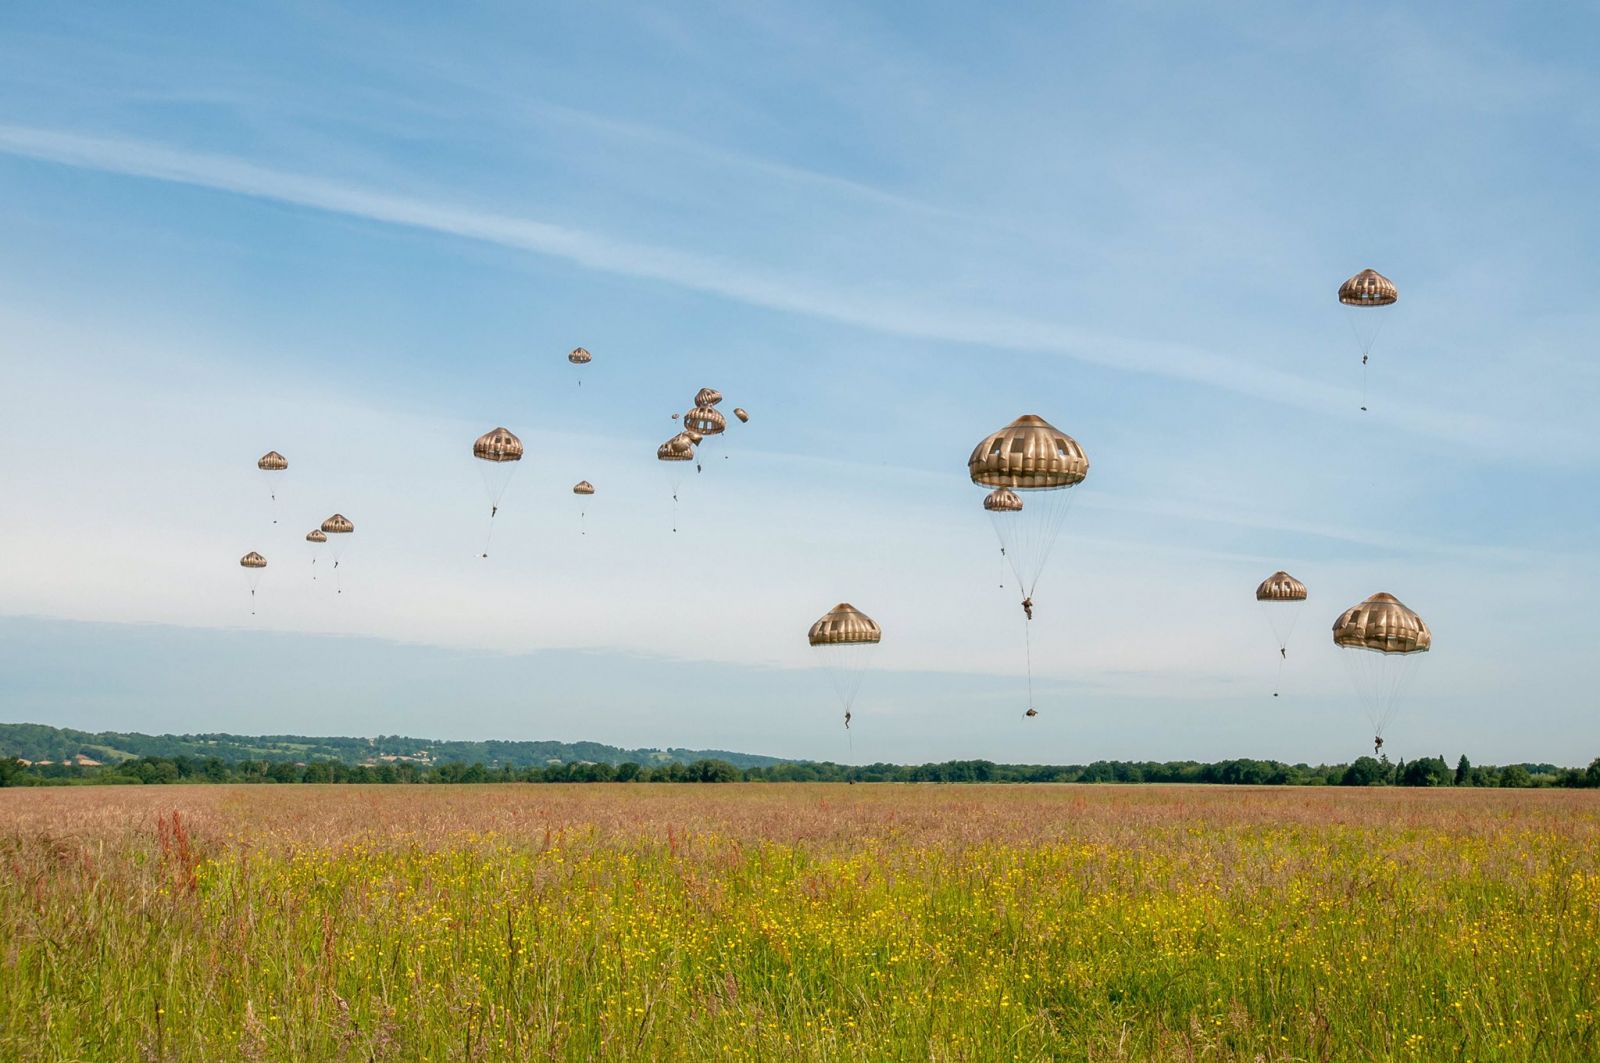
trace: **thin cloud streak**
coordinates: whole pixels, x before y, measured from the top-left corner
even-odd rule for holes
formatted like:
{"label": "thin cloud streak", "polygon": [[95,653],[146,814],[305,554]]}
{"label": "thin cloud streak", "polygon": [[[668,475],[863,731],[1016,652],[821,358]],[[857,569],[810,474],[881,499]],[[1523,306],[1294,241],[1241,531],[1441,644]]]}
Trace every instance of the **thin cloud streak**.
{"label": "thin cloud streak", "polygon": [[[0,123],[0,153],[82,169],[188,185],[381,222],[566,259],[588,269],[656,281],[769,309],[827,320],[893,336],[1063,356],[1091,365],[1189,382],[1331,416],[1350,417],[1356,395],[1297,375],[1253,366],[1193,348],[1080,333],[1049,322],[964,308],[948,311],[820,287],[797,278],[765,274],[743,264],[602,236],[570,227],[494,212],[451,206],[266,167],[233,157],[179,150],[145,142]],[[1474,418],[1393,404],[1386,413],[1367,416],[1394,429],[1476,447],[1507,436],[1507,427]]]}

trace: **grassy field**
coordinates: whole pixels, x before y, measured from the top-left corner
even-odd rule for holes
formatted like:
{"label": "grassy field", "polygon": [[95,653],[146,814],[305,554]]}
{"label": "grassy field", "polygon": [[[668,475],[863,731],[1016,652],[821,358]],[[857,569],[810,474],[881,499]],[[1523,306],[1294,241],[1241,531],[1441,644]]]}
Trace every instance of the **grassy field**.
{"label": "grassy field", "polygon": [[751,786],[175,787],[0,790],[0,1058],[146,1060],[591,1059],[1470,1059],[1600,1060],[1600,795],[1585,792],[1255,790],[1170,787]]}

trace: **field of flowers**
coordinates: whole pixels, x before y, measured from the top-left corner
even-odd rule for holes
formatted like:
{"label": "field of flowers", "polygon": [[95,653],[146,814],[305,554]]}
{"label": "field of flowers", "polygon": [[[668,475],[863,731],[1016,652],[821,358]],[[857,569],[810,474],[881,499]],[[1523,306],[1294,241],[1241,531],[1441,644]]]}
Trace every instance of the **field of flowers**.
{"label": "field of flowers", "polygon": [[1600,795],[1577,791],[1435,791],[1149,787],[746,786],[175,787],[0,790],[0,1058],[125,1060],[648,1059],[1215,1059],[1600,1060]]}

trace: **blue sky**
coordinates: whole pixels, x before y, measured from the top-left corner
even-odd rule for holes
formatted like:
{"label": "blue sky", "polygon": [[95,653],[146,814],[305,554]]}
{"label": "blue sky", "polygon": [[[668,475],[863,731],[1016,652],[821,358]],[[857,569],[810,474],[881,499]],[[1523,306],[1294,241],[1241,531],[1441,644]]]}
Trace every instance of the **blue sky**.
{"label": "blue sky", "polygon": [[[1600,167],[1600,80],[1585,49],[1600,21],[1592,9],[1512,11],[1462,5],[1013,7],[738,4],[675,12],[604,4],[350,7],[11,5],[0,13],[0,404],[0,681],[5,717],[84,727],[561,738],[866,760],[1268,756],[1345,760],[1367,743],[1367,725],[1326,634],[1340,609],[1382,589],[1426,616],[1437,639],[1389,736],[1396,753],[1585,762],[1600,750],[1595,637],[1597,227],[1591,184]],[[1079,439],[1094,464],[1036,600],[1040,719],[1023,723],[1021,621],[963,462],[976,440],[1023,412],[1039,412]],[[842,598],[876,616],[886,633],[848,744],[802,638],[811,620]],[[703,384],[754,414],[686,490],[678,535],[653,449]],[[1334,289],[1363,266],[1379,267],[1402,291],[1373,352],[1368,413],[1360,413],[1359,355]],[[530,451],[506,494],[490,561],[479,560],[484,504],[469,442],[497,423],[521,434]],[[1273,699],[1274,648],[1250,591],[1280,566],[1310,585],[1281,698]],[[342,597],[313,582],[302,532],[336,509],[357,521]],[[291,459],[274,528],[252,461],[269,447]],[[271,559],[252,618],[235,560],[253,548]],[[580,390],[563,354],[579,343],[595,353]],[[573,481],[598,486],[580,536]]]}

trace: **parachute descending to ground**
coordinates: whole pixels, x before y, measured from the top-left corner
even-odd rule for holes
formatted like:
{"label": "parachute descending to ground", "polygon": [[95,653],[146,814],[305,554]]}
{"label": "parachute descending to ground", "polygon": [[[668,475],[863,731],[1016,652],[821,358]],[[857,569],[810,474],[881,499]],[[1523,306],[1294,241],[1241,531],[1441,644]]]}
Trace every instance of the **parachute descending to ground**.
{"label": "parachute descending to ground", "polygon": [[[698,405],[683,415],[683,424],[687,432],[694,436],[709,440],[724,433],[726,429],[726,417],[711,405]],[[718,402],[721,398],[720,394],[712,392]],[[701,465],[697,462],[697,472],[701,471]],[[702,389],[702,396],[710,389]]]}
{"label": "parachute descending to ground", "polygon": [[321,551],[317,548],[324,545],[329,541],[327,535],[319,528],[315,528],[306,534],[305,539],[312,546],[312,580],[316,580],[315,566],[318,559],[317,555]]}
{"label": "parachute descending to ground", "polygon": [[[585,479],[575,484],[572,489],[572,493],[584,501],[595,494],[595,487]],[[580,504],[580,534],[587,534],[584,525],[586,514],[586,504]]]}
{"label": "parachute descending to ground", "polygon": [[[1255,596],[1262,609],[1280,652],[1279,675],[1280,684],[1287,645],[1308,596],[1305,585],[1280,569],[1258,585]],[[1280,696],[1275,688],[1274,697]]]}
{"label": "parachute descending to ground", "polygon": [[748,423],[750,419],[748,412],[745,409],[736,407],[733,412],[738,420],[742,423]]}
{"label": "parachute descending to ground", "polygon": [[853,706],[865,673],[881,640],[881,628],[874,620],[848,603],[840,603],[813,623],[808,632],[808,642],[817,651],[844,712],[844,725],[848,729],[852,718]]}
{"label": "parachute descending to ground", "polygon": [[568,354],[567,358],[570,363],[579,367],[578,386],[582,386],[582,378],[581,369],[592,361],[592,355],[588,350],[580,346],[575,348]]}
{"label": "parachute descending to ground", "polygon": [[681,487],[686,463],[695,461],[695,450],[688,433],[681,432],[659,446],[657,450],[657,459],[665,472],[671,488],[673,504],[673,532],[677,531],[677,521],[678,493]]}
{"label": "parachute descending to ground", "polygon": [[973,484],[995,489],[985,498],[985,510],[991,514],[1001,546],[1019,582],[1030,617],[1032,596],[1045,567],[1073,498],[1070,489],[1085,480],[1090,465],[1079,443],[1036,415],[1025,415],[978,443],[968,460],[968,472]]}
{"label": "parachute descending to ground", "polygon": [[[275,504],[277,488],[288,468],[288,461],[281,453],[271,450],[259,458],[256,464],[258,469],[263,475],[268,487],[270,501]],[[272,520],[273,525],[278,523],[275,514]]]}
{"label": "parachute descending to ground", "polygon": [[1423,619],[1391,594],[1380,592],[1344,611],[1332,625],[1333,643],[1346,652],[1340,653],[1374,728],[1374,752],[1381,751],[1383,733],[1398,709],[1403,693],[1413,676],[1421,654],[1428,652],[1432,644],[1431,632]]}
{"label": "parachute descending to ground", "polygon": [[523,444],[517,436],[504,427],[497,427],[474,440],[472,455],[485,464],[479,466],[482,473],[485,490],[491,505],[488,531],[481,556],[485,558],[494,527],[493,521],[511,478],[524,454]]}
{"label": "parachute descending to ground", "polygon": [[[1022,590],[1022,605],[1027,621],[1033,620],[1033,596],[1071,504],[1072,488],[1086,479],[1090,464],[1079,443],[1037,415],[1026,414],[980,441],[971,453],[967,466],[972,483],[992,489],[984,503],[993,520],[1003,556],[1008,560]],[[1031,672],[1031,632],[1025,624],[1029,706],[1033,707]]]}
{"label": "parachute descending to ground", "polygon": [[333,561],[333,567],[336,573],[336,592],[342,594],[342,581],[338,574],[338,570],[345,551],[346,544],[354,529],[353,523],[341,514],[335,513],[321,523],[320,531],[330,537],[327,541]]}
{"label": "parachute descending to ground", "polygon": [[1371,268],[1364,269],[1341,284],[1338,293],[1339,302],[1349,309],[1348,320],[1362,353],[1362,410],[1367,411],[1366,386],[1366,369],[1372,348],[1383,326],[1386,315],[1371,313],[1375,309],[1390,306],[1397,302],[1398,292],[1393,282]]}
{"label": "parachute descending to ground", "polygon": [[251,612],[255,616],[254,600],[261,575],[267,565],[267,561],[259,552],[252,551],[241,557],[239,564],[244,570],[252,601]]}

